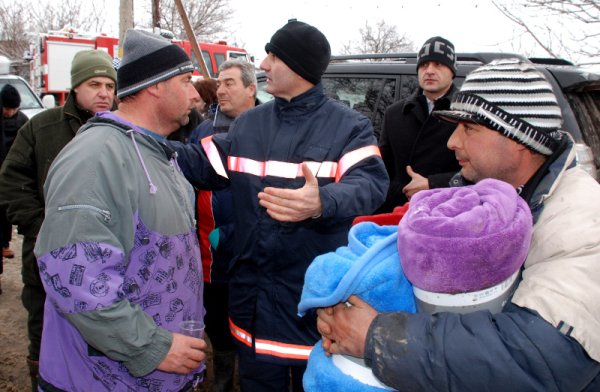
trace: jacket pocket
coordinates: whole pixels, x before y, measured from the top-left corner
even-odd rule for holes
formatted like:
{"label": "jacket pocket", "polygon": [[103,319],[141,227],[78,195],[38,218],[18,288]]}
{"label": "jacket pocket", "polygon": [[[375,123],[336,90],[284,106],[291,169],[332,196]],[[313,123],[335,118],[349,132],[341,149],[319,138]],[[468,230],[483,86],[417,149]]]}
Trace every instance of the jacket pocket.
{"label": "jacket pocket", "polygon": [[94,206],[82,204],[74,204],[76,205],[71,205],[59,206],[58,209],[59,212],[63,212],[73,210],[78,210],[78,209],[91,211],[96,213],[102,217],[105,222],[111,222],[111,213],[109,210],[105,210]]}

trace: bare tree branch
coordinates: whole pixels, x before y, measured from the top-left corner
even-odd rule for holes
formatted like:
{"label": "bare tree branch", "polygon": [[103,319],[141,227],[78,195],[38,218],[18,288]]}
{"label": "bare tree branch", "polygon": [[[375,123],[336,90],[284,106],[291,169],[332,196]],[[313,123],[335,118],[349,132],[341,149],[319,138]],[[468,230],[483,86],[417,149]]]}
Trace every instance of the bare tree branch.
{"label": "bare tree branch", "polygon": [[[184,0],[183,4],[195,34],[199,38],[206,39],[211,39],[218,34],[228,33],[227,26],[233,12],[230,6],[229,0]],[[177,38],[185,39],[186,37],[181,21],[173,0],[162,0],[160,5],[161,21],[161,26],[166,29],[172,31]]]}
{"label": "bare tree branch", "polygon": [[495,7],[505,16],[514,23],[528,36],[532,39],[551,56],[556,58],[561,57],[568,58],[572,60],[583,57],[596,57],[600,60],[600,43],[597,39],[600,35],[600,0],[492,0]]}
{"label": "bare tree branch", "polygon": [[364,27],[359,29],[361,37],[358,42],[349,41],[342,49],[342,54],[388,53],[410,51],[415,51],[414,44],[406,35],[399,36],[395,26],[386,24],[385,20],[381,20],[373,27],[366,20]]}
{"label": "bare tree branch", "polygon": [[24,52],[29,49],[29,44],[27,34],[27,13],[26,6],[20,2],[4,2],[0,4],[0,53],[14,60],[20,60],[23,56]]}

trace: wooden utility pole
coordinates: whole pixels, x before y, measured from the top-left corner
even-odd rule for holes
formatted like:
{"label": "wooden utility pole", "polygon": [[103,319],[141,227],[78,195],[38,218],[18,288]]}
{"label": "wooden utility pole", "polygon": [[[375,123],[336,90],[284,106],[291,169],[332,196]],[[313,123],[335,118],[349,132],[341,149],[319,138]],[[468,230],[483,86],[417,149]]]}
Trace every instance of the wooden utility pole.
{"label": "wooden utility pole", "polygon": [[152,0],[152,25],[155,32],[156,33],[160,33],[160,0]]}
{"label": "wooden utility pole", "polygon": [[124,41],[126,32],[128,28],[133,28],[133,0],[120,0],[119,19],[119,44],[118,57],[122,59],[122,45]]}
{"label": "wooden utility pole", "polygon": [[184,8],[181,0],[174,0],[182,20],[184,27],[192,48],[193,53],[195,57],[200,68],[201,73],[205,79],[209,79],[210,75],[208,71],[206,66],[194,33],[192,29],[188,18]]}

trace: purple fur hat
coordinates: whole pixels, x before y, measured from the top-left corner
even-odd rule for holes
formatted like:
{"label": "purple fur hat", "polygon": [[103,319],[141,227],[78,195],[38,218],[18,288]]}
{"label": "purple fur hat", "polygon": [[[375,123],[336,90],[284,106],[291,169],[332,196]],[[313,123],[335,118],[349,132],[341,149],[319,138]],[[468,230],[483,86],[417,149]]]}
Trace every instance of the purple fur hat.
{"label": "purple fur hat", "polygon": [[411,199],[409,210],[399,224],[398,247],[402,267],[408,280],[417,288],[431,292],[453,294],[477,291],[497,285],[517,272],[526,259],[532,235],[532,216],[528,206],[511,185],[494,179],[485,179],[472,186],[436,189],[419,192]]}

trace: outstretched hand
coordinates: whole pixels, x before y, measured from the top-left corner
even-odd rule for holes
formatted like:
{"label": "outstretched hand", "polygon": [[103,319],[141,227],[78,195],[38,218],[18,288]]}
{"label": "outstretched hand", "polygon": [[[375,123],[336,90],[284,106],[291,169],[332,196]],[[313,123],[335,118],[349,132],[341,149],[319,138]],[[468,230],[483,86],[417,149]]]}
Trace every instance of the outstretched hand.
{"label": "outstretched hand", "polygon": [[373,319],[377,316],[378,312],[367,303],[356,296],[351,296],[346,304],[339,303],[333,307],[323,308],[317,310],[317,327],[319,332],[322,336],[322,345],[324,350],[328,356],[332,354],[348,354],[357,357],[363,357],[367,333]]}
{"label": "outstretched hand", "polygon": [[415,194],[419,191],[429,189],[429,182],[427,178],[413,171],[411,165],[406,167],[407,174],[411,177],[411,181],[401,190],[403,192],[409,201],[414,194]]}
{"label": "outstretched hand", "polygon": [[262,207],[266,208],[267,212],[273,219],[284,222],[298,222],[313,217],[320,216],[322,208],[319,192],[318,181],[307,165],[303,162],[302,169],[306,182],[302,188],[296,189],[292,189],[268,187],[258,194],[259,203]]}

